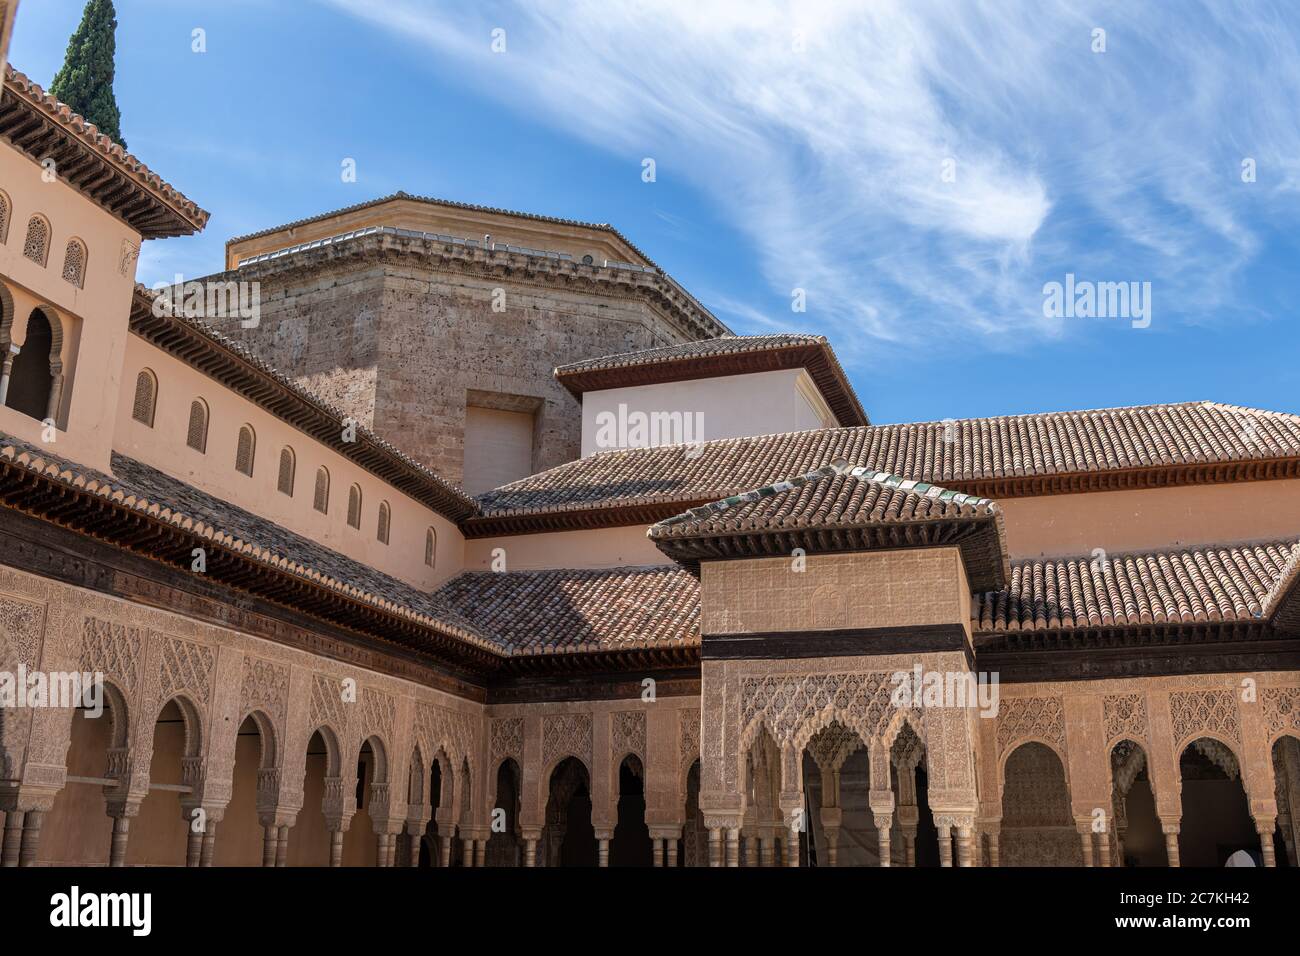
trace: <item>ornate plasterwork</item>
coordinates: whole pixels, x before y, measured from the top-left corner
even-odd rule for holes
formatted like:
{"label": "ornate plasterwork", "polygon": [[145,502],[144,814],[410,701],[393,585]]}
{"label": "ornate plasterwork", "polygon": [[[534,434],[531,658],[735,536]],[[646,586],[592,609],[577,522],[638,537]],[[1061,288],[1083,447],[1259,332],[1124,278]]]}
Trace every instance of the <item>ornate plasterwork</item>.
{"label": "ornate plasterwork", "polygon": [[1105,695],[1103,699],[1103,708],[1106,738],[1108,744],[1122,737],[1142,741],[1147,739],[1148,725],[1146,710],[1145,695],[1138,693]]}
{"label": "ornate plasterwork", "polygon": [[549,768],[561,756],[574,756],[580,758],[590,769],[592,749],[592,716],[588,713],[570,714],[547,715],[543,717],[542,761],[544,766]]}
{"label": "ornate plasterwork", "polygon": [[740,719],[743,743],[750,739],[760,720],[780,745],[794,744],[801,747],[815,733],[833,719],[854,730],[864,741],[883,735],[897,709],[890,701],[895,685],[889,672],[773,675],[744,678],[741,682]]}
{"label": "ornate plasterwork", "polygon": [[200,708],[206,708],[210,702],[211,680],[216,661],[216,651],[213,647],[167,635],[163,641],[159,674],[159,701],[166,701],[178,693],[186,692]]}
{"label": "ornate plasterwork", "polygon": [[614,712],[611,716],[611,755],[615,766],[629,753],[636,754],[644,766],[646,759],[646,713],[642,710]]}
{"label": "ornate plasterwork", "polygon": [[240,703],[241,716],[258,709],[269,716],[278,731],[282,732],[285,725],[288,702],[289,682],[289,669],[286,665],[250,656],[243,658]]}
{"label": "ornate plasterwork", "polygon": [[394,732],[396,711],[396,704],[392,697],[370,686],[361,688],[360,698],[361,708],[361,719],[360,732],[368,736],[378,736],[386,747],[393,748],[397,743]]}
{"label": "ornate plasterwork", "polygon": [[1261,691],[1260,698],[1267,723],[1268,732],[1270,739],[1285,731],[1300,733],[1300,687],[1266,687]]}
{"label": "ornate plasterwork", "polygon": [[102,674],[117,684],[128,695],[135,693],[141,686],[141,668],[147,636],[145,629],[87,615],[83,623],[80,666],[83,671]]}
{"label": "ornate plasterwork", "polygon": [[323,725],[327,725],[333,728],[335,732],[341,735],[346,733],[347,719],[343,699],[343,685],[340,680],[316,673],[313,677],[309,715],[312,727],[317,728]]}
{"label": "ornate plasterwork", "polygon": [[454,769],[459,770],[464,760],[469,759],[472,764],[476,764],[476,720],[468,714],[420,701],[416,709],[415,733],[423,751],[428,753],[431,761],[441,748],[454,763]]}
{"label": "ornate plasterwork", "polygon": [[1003,755],[1010,747],[1027,740],[1038,740],[1050,742],[1063,751],[1065,744],[1065,729],[1064,710],[1061,697],[1022,697],[1003,700],[1000,705],[997,734],[998,752]]}
{"label": "ornate plasterwork", "polygon": [[489,739],[490,763],[493,767],[506,758],[511,758],[522,765],[524,737],[524,719],[520,717],[495,719],[491,721]]}
{"label": "ornate plasterwork", "polygon": [[44,605],[7,596],[0,596],[0,666],[12,666],[20,663],[33,670],[37,665],[45,630],[45,619],[46,609]]}
{"label": "ornate plasterwork", "polygon": [[1180,744],[1190,738],[1206,734],[1220,735],[1237,742],[1241,740],[1239,721],[1234,691],[1229,690],[1195,690],[1191,691],[1177,691],[1170,694],[1170,708],[1175,740]]}

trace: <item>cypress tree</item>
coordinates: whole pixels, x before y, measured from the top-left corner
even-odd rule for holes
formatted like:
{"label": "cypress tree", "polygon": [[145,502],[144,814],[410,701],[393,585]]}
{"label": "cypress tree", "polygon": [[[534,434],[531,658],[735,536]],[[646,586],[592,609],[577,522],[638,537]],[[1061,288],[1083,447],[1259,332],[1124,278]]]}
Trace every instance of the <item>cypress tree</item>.
{"label": "cypress tree", "polygon": [[55,75],[49,92],[125,148],[120,129],[120,114],[113,91],[116,17],[112,0],[89,0],[80,23],[70,39],[63,68]]}

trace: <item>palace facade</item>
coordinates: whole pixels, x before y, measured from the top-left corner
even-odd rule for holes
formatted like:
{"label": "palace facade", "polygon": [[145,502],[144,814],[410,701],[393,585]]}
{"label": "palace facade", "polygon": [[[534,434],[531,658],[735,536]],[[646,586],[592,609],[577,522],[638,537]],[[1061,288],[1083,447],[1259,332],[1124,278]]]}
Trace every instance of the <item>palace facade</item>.
{"label": "palace facade", "polygon": [[[209,214],[18,72],[6,67],[0,110],[0,676],[92,674],[102,703],[13,699],[0,710],[0,801],[4,865],[799,866],[1219,865],[1240,849],[1264,865],[1296,865],[1300,794],[1300,416],[1208,402],[904,424],[873,424],[825,338],[797,333],[738,337],[615,228],[397,194],[230,241],[224,271],[200,280],[197,298],[135,283],[140,243],[201,231]],[[257,293],[253,311],[231,309],[242,287]]]}

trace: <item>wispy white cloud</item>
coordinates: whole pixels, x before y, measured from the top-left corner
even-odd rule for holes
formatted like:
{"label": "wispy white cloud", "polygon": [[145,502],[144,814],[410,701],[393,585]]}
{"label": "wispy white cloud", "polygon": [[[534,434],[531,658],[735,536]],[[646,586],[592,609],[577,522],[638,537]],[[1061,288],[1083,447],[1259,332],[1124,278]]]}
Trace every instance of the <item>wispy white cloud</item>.
{"label": "wispy white cloud", "polygon": [[[1042,285],[1068,271],[1098,279],[1152,281],[1162,317],[1212,310],[1229,295],[1236,272],[1258,251],[1257,218],[1293,208],[1300,183],[1300,131],[1293,119],[1300,79],[1297,20],[1283,2],[1144,4],[1030,0],[956,4],[942,0],[743,0],[496,2],[322,1],[431,51],[434,60],[481,91],[640,164],[642,156],[656,159],[658,178],[690,182],[754,245],[767,283],[762,299],[805,288],[810,312],[787,323],[836,334],[841,349],[908,340],[922,332],[982,339],[991,347],[1012,347],[1069,331],[1041,315]],[[719,307],[758,326],[781,317],[730,300]],[[1259,182],[1242,184],[1239,163],[1249,155],[1259,164]],[[505,30],[506,53],[492,52],[493,29]],[[1106,30],[1106,52],[1093,52],[1095,27]]]}

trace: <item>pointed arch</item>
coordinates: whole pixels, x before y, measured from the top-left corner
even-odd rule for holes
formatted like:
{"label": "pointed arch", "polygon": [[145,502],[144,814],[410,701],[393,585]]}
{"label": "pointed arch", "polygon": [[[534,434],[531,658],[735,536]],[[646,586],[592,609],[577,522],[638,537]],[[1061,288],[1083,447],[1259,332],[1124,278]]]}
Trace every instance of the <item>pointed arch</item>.
{"label": "pointed arch", "polygon": [[240,427],[237,445],[235,467],[238,472],[249,477],[253,476],[256,448],[256,436],[253,427],[246,423]]}
{"label": "pointed arch", "polygon": [[354,483],[349,488],[347,512],[347,525],[359,530],[361,526],[362,496],[362,490],[358,484]]}
{"label": "pointed arch", "polygon": [[391,517],[390,506],[387,501],[381,501],[378,509],[377,528],[377,540],[384,545],[388,545],[390,540],[390,533]]}

